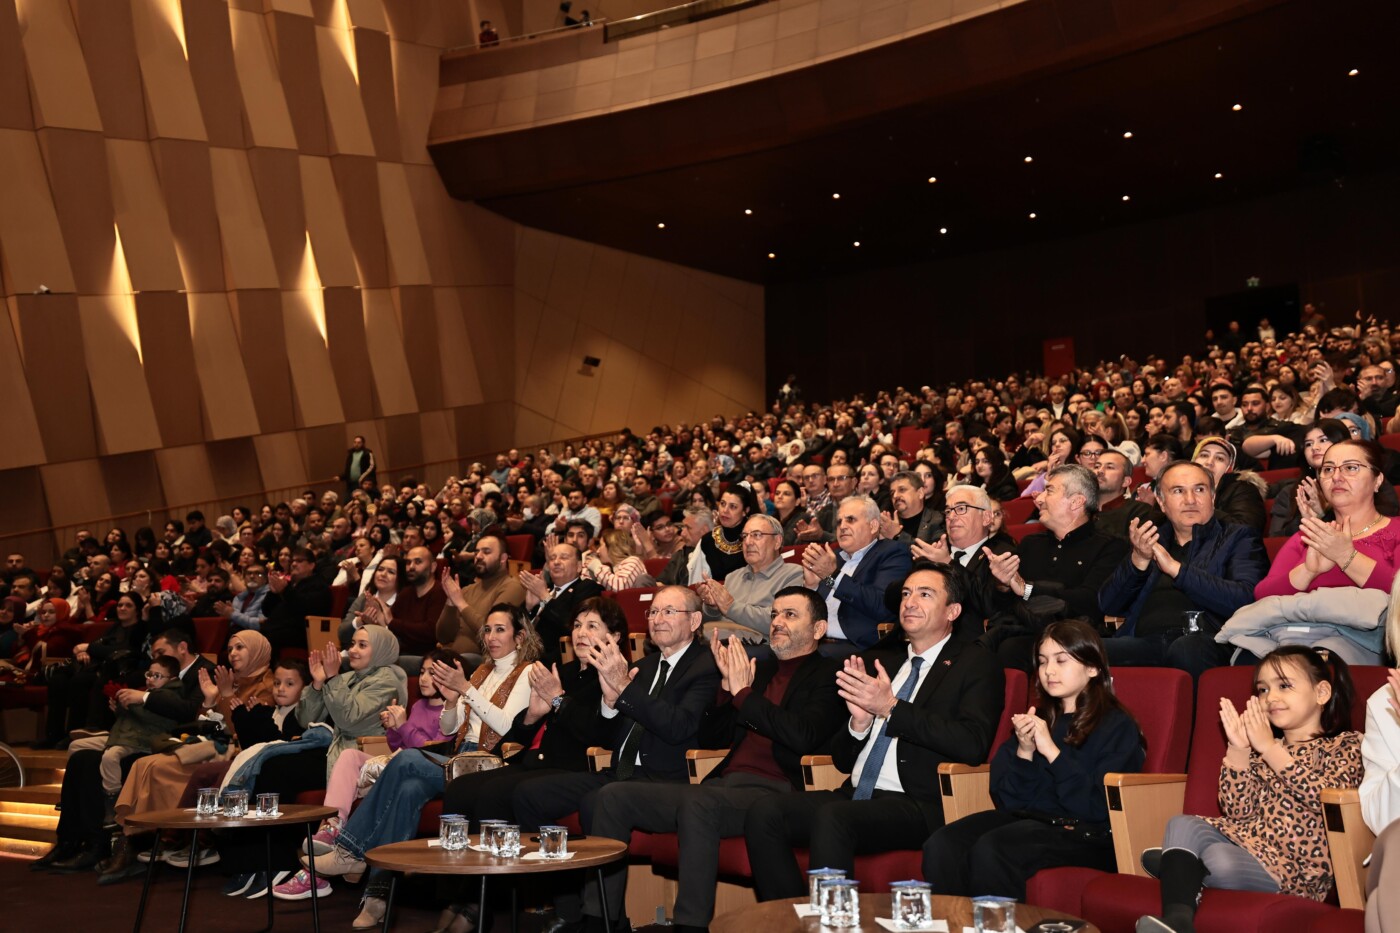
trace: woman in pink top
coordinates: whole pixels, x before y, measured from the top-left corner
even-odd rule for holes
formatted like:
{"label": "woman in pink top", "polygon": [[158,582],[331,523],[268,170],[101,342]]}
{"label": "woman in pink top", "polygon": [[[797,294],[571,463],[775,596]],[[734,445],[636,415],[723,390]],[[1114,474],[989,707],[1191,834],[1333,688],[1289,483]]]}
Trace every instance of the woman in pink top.
{"label": "woman in pink top", "polygon": [[1276,557],[1269,574],[1255,587],[1255,597],[1296,594],[1321,588],[1354,586],[1389,591],[1396,572],[1396,552],[1400,545],[1400,524],[1377,511],[1377,494],[1384,480],[1381,470],[1385,450],[1377,442],[1355,440],[1338,443],[1329,447],[1318,470],[1319,490],[1334,517],[1331,522],[1316,514],[1300,500],[1303,517],[1299,531],[1292,536]]}

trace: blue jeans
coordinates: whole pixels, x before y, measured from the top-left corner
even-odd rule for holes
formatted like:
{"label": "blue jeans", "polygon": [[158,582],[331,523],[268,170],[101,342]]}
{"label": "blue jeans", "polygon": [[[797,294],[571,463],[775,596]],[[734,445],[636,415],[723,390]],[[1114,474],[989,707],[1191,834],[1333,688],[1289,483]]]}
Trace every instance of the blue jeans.
{"label": "blue jeans", "polygon": [[[343,826],[337,844],[357,859],[363,859],[365,852],[378,846],[411,839],[415,837],[423,806],[444,791],[444,757],[418,749],[404,749],[394,756],[359,807],[355,809]],[[461,751],[474,750],[474,743],[464,743]]]}

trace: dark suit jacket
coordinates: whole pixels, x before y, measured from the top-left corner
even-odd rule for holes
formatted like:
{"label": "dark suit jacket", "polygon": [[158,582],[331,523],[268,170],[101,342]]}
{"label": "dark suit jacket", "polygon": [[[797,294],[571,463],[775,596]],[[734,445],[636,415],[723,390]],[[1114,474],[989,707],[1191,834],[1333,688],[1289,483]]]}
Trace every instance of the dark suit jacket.
{"label": "dark suit jacket", "polygon": [[330,614],[332,596],[327,582],[315,573],[298,583],[289,583],[282,593],[269,592],[263,603],[264,620],[260,631],[271,642],[274,658],[285,647],[307,648],[305,629],[307,616],[325,616]]}
{"label": "dark suit jacket", "polygon": [[639,723],[644,730],[639,747],[642,770],[651,777],[666,780],[685,780],[689,777],[684,752],[697,746],[702,717],[714,700],[720,681],[720,676],[707,644],[693,642],[669,674],[661,694],[653,699],[649,694],[662,657],[660,652],[648,655],[634,665],[637,671],[635,678],[619,697],[616,706],[621,715],[613,719],[614,729],[609,746],[614,752],[614,769],[618,764],[616,757],[633,723]]}
{"label": "dark suit jacket", "polygon": [[181,679],[181,688],[179,692],[169,691],[150,691],[145,706],[153,713],[173,720],[178,724],[191,722],[199,717],[203,701],[203,695],[199,685],[198,674],[201,669],[208,670],[212,677],[215,665],[200,655]]}
{"label": "dark suit jacket", "polygon": [[[932,543],[944,534],[945,521],[944,514],[941,510],[929,505],[922,512],[916,535],[917,539],[926,543]],[[908,544],[912,544],[913,538],[906,532],[901,532],[894,540]]]}
{"label": "dark suit jacket", "polygon": [[[1004,702],[1004,671],[996,656],[979,645],[952,639],[945,645],[912,701],[898,701],[888,721],[887,734],[899,740],[895,748],[901,785],[927,815],[931,827],[943,824],[937,769],[942,762],[977,764],[987,762]],[[832,754],[836,767],[851,773],[864,746],[877,736],[878,723],[863,740],[851,736],[848,728],[840,728],[833,741]],[[867,669],[874,675],[873,661],[878,657],[892,680],[907,661],[907,652],[866,655]]]}
{"label": "dark suit jacket", "polygon": [[[872,647],[878,639],[878,624],[895,618],[885,604],[885,591],[892,582],[905,579],[912,565],[912,555],[908,545],[894,540],[881,540],[874,543],[851,576],[839,578],[835,592],[840,604],[837,620],[846,639],[862,649]],[[823,583],[818,587],[817,594],[825,600],[831,589]],[[838,569],[845,563],[838,553]]]}
{"label": "dark suit jacket", "polygon": [[601,595],[605,590],[595,581],[578,578],[564,592],[540,605],[534,619],[536,630],[543,643],[544,649],[542,661],[547,666],[557,662],[561,656],[560,639],[571,633],[574,615],[579,604],[588,598]]}
{"label": "dark suit jacket", "polygon": [[778,668],[777,658],[767,656],[759,660],[754,682],[737,703],[725,701],[707,711],[701,742],[708,747],[729,747],[729,753],[707,778],[723,775],[736,752],[752,731],[771,739],[774,759],[796,790],[803,787],[800,763],[801,756],[821,752],[849,715],[844,702],[838,695],[835,677],[841,662],[814,653],[806,657],[793,674],[780,703],[775,705],[763,696]]}
{"label": "dark suit jacket", "polygon": [[[612,723],[602,717],[600,711],[601,690],[595,669],[582,670],[577,660],[560,666],[560,678],[565,694],[557,711],[552,711],[533,724],[526,724],[525,720],[529,713],[528,707],[519,713],[502,741],[520,743],[525,747],[509,759],[511,765],[527,769],[554,768],[576,771],[587,770],[587,747],[606,743],[612,731]],[[537,750],[530,747],[541,729],[546,730]]]}

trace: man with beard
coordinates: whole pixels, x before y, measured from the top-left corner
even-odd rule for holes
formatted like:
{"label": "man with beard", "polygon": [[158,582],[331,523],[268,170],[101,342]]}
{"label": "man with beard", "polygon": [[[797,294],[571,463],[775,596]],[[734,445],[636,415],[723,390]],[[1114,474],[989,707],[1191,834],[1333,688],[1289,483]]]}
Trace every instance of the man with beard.
{"label": "man with beard", "polygon": [[[464,589],[450,572],[443,573],[441,590],[446,594],[437,625],[437,642],[461,654],[480,654],[479,633],[493,605],[503,602],[522,607],[526,606],[527,594],[522,584],[508,573],[508,556],[503,538],[495,535],[484,535],[478,540],[473,560],[476,581]],[[431,566],[431,556],[426,549],[414,549],[422,551]],[[413,563],[414,552],[409,553],[409,568]],[[402,586],[397,600],[403,601],[404,593]]]}
{"label": "man with beard", "polygon": [[1303,425],[1281,422],[1269,415],[1268,394],[1262,386],[1252,385],[1243,391],[1241,398],[1243,424],[1236,430],[1231,432],[1231,440],[1250,458],[1238,466],[1243,469],[1258,466],[1256,458],[1268,457],[1270,469],[1296,468],[1303,464],[1302,444],[1307,430]]}
{"label": "man with beard", "polygon": [[315,573],[315,556],[304,547],[292,550],[290,574],[270,573],[268,583],[269,591],[263,602],[264,620],[260,630],[272,645],[274,658],[285,647],[306,648],[306,620],[308,616],[324,616],[329,614],[333,602],[327,581]]}
{"label": "man with beard", "polygon": [[447,600],[446,588],[438,585],[434,572],[434,557],[426,547],[416,546],[408,550],[401,562],[399,587],[392,607],[387,606],[377,597],[367,597],[361,620],[368,624],[386,624],[398,638],[400,646],[400,666],[416,675],[421,665],[421,657],[437,646],[437,628]]}
{"label": "man with beard", "polygon": [[943,512],[927,502],[921,477],[913,471],[895,472],[890,481],[890,497],[893,515],[881,515],[880,537],[911,544],[916,540],[928,543],[936,541],[943,534],[944,522]]}

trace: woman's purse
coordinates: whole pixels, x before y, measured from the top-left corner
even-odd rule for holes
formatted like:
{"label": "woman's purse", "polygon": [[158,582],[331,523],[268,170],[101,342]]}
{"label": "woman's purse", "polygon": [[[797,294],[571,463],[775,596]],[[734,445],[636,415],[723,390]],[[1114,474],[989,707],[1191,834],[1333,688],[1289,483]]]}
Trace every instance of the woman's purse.
{"label": "woman's purse", "polygon": [[464,775],[492,770],[505,766],[505,761],[494,753],[487,751],[478,750],[460,753],[448,759],[443,765],[445,784],[449,784],[455,779]]}

